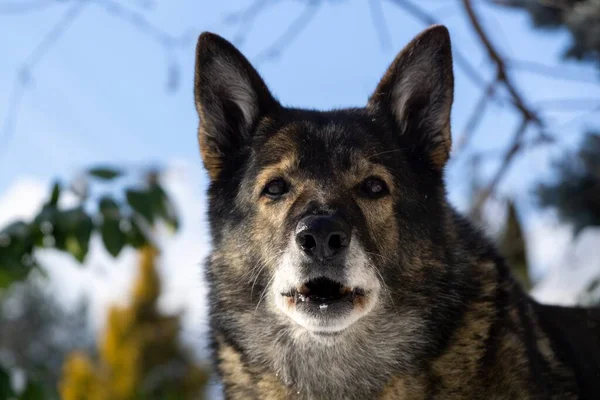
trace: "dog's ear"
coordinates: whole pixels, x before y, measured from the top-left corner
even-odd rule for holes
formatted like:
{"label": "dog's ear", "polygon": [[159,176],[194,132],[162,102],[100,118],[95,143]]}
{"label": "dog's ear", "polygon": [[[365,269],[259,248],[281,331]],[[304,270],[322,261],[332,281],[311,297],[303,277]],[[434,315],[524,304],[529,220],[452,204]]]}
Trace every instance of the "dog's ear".
{"label": "dog's ear", "polygon": [[205,32],[200,35],[197,45],[194,89],[195,103],[200,119],[198,136],[202,158],[211,179],[216,179],[223,165],[229,157],[233,158],[235,153],[247,143],[256,124],[262,116],[279,105],[257,72],[243,55],[229,42],[217,35]]}
{"label": "dog's ear", "polygon": [[437,25],[429,28],[412,40],[397,56],[369,99],[368,108],[375,112],[387,114],[393,119],[396,131],[401,137],[402,142],[424,154],[431,161],[433,166],[441,170],[448,159],[451,147],[450,114],[453,97],[453,81],[452,58],[449,31],[443,26]]}

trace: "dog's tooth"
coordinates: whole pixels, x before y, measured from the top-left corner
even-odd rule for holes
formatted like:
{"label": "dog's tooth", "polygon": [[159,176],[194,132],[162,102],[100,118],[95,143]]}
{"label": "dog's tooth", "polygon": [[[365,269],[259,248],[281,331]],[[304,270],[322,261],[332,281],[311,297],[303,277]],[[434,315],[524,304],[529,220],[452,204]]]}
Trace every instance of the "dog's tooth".
{"label": "dog's tooth", "polygon": [[340,292],[338,292],[342,295],[346,295],[353,291],[353,290],[348,287],[344,286],[340,289]]}

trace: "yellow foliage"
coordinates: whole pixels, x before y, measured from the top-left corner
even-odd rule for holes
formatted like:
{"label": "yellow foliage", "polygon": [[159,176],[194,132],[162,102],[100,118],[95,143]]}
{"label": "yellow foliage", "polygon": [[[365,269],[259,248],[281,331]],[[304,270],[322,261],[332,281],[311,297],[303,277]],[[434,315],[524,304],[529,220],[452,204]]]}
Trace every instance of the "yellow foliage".
{"label": "yellow foliage", "polygon": [[61,396],[63,400],[101,400],[105,399],[99,390],[101,383],[97,375],[94,367],[88,357],[83,353],[75,351],[66,359],[64,367],[64,378],[60,385]]}
{"label": "yellow foliage", "polygon": [[141,252],[140,273],[134,287],[133,294],[133,304],[134,308],[155,307],[156,303],[160,294],[160,279],[156,270],[154,267],[154,261],[157,255],[157,250],[151,247],[145,247]]}
{"label": "yellow foliage", "polygon": [[512,201],[508,203],[508,212],[507,219],[499,245],[503,255],[504,255],[514,275],[521,284],[525,290],[529,290],[532,285],[528,267],[526,243],[523,231],[516,208]]}
{"label": "yellow foliage", "polygon": [[64,366],[63,377],[60,387],[61,397],[65,400],[91,399],[95,400],[184,399],[199,399],[207,380],[206,371],[190,362],[180,347],[178,341],[180,325],[178,316],[162,316],[155,307],[160,294],[160,279],[155,267],[157,252],[154,248],[147,247],[141,250],[138,276],[133,288],[130,306],[123,308],[113,307],[108,314],[106,330],[99,344],[99,360],[96,366],[82,353],[73,353]]}

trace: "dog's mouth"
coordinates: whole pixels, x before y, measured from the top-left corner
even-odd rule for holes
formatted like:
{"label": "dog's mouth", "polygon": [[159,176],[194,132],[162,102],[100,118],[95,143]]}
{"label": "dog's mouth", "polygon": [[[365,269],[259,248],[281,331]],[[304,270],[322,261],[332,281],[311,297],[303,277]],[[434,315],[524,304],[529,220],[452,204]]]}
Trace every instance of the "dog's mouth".
{"label": "dog's mouth", "polygon": [[317,305],[321,308],[326,308],[330,305],[341,303],[348,303],[352,304],[365,296],[365,291],[360,288],[353,288],[346,286],[339,282],[323,277],[312,279],[286,293],[282,293],[282,296],[287,297],[289,302],[292,302],[297,305],[303,304],[310,305]]}

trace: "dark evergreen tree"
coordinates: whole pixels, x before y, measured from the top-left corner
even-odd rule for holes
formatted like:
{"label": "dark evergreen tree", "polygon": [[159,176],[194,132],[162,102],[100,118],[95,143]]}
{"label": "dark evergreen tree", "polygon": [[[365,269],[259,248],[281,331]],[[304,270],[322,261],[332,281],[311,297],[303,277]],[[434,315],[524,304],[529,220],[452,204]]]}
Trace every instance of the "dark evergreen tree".
{"label": "dark evergreen tree", "polygon": [[600,0],[559,0],[551,1],[529,0],[497,0],[496,3],[526,9],[529,13],[535,27],[545,29],[567,28],[572,36],[572,42],[565,52],[565,57],[593,61],[600,67]]}
{"label": "dark evergreen tree", "polygon": [[539,203],[542,207],[555,209],[562,221],[573,225],[575,234],[577,234],[587,227],[600,227],[600,133],[587,133],[579,148],[576,152],[566,154],[555,163],[555,168],[557,172],[557,179],[552,182],[541,183],[537,188],[536,192]]}

